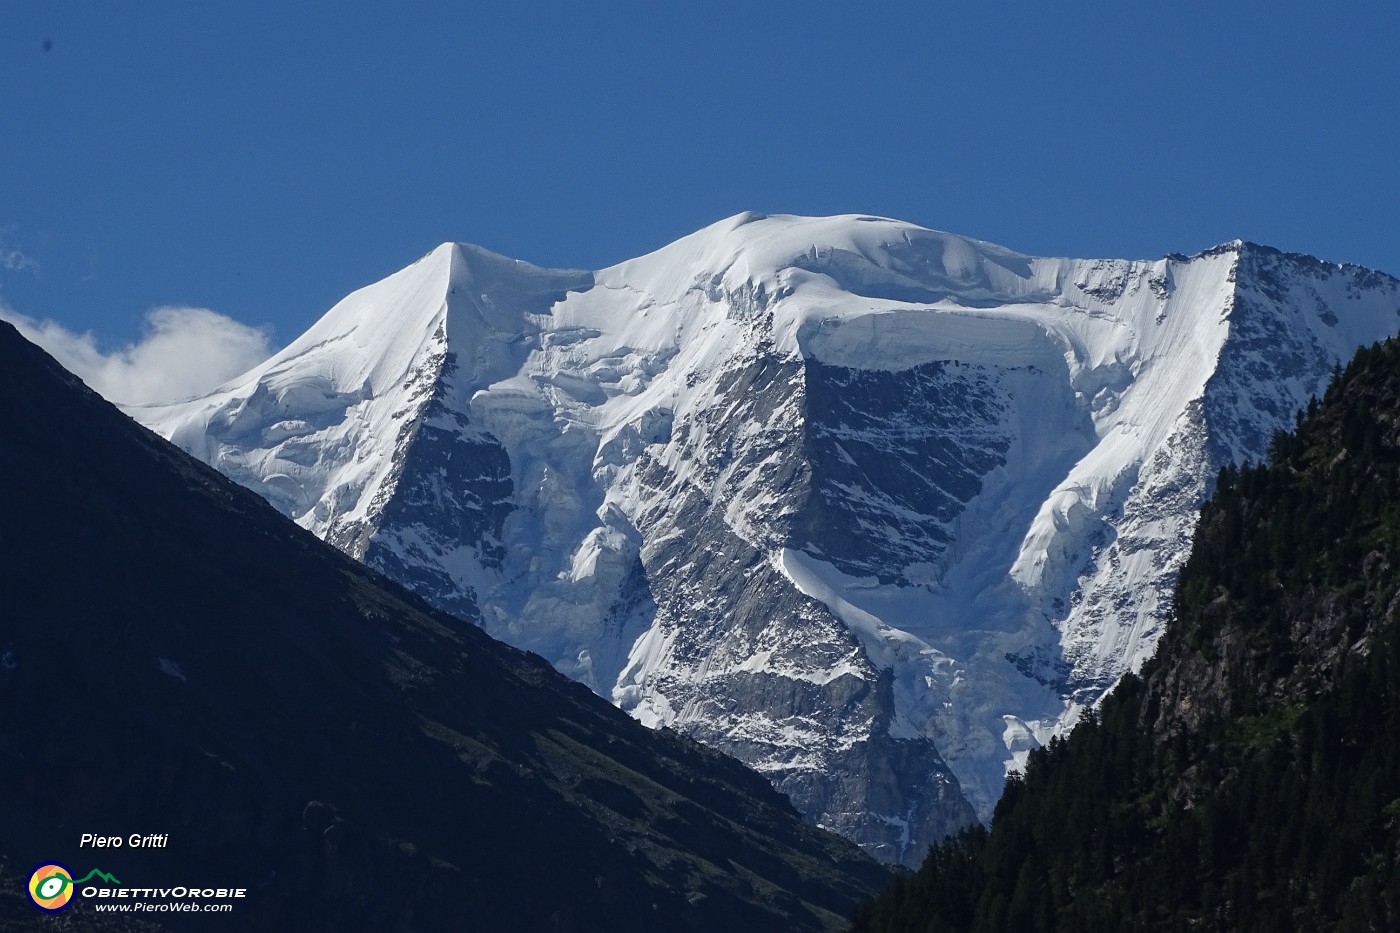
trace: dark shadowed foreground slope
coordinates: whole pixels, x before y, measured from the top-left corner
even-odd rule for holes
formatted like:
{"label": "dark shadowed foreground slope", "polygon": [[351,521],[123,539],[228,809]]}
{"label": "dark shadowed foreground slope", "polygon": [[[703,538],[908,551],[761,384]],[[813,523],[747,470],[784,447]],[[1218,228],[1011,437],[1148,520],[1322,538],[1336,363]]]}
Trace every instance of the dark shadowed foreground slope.
{"label": "dark shadowed foreground slope", "polygon": [[[0,323],[0,877],[0,928],[29,928],[42,919],[16,887],[41,863],[58,860],[78,872],[101,868],[130,887],[225,886],[250,889],[224,924],[238,928],[317,930],[797,930],[829,927],[887,877],[852,845],[804,824],[766,781],[735,762],[673,734],[649,731],[542,663],[436,611],[289,523],[258,498],[128,420]],[[167,849],[79,849],[79,835],[168,834]],[[214,928],[214,919],[177,914],[172,929]],[[96,919],[91,899],[80,899],[60,920]]]}
{"label": "dark shadowed foreground slope", "polygon": [[1270,466],[1222,471],[1180,580],[1175,617],[1141,678],[1129,676],[1094,717],[1078,726],[1068,739],[1033,755],[1024,779],[1010,783],[988,833],[978,828],[935,850],[917,875],[900,881],[863,913],[860,931],[1037,930],[1363,931],[1400,929],[1400,403],[1400,342],[1363,349],[1291,434],[1275,437]]}

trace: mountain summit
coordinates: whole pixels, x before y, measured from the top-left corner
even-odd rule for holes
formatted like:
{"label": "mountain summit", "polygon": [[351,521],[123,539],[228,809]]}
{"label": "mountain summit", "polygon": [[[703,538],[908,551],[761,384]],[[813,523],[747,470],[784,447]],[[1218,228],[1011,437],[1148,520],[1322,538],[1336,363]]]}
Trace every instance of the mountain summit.
{"label": "mountain summit", "polygon": [[1204,498],[1220,465],[1263,457],[1269,441],[1357,346],[1390,335],[1400,323],[1400,280],[1240,242],[1154,261],[1046,259],[892,220],[859,216],[812,218],[739,214],[649,254],[594,273],[544,270],[472,247],[446,244],[404,271],[349,296],[282,353],[203,398],[128,413],[265,497],[301,525],[501,639],[536,652],[650,726],[670,726],[732,753],[768,776],[810,820],[844,833],[883,859],[917,865],[931,841],[991,810],[1007,772],[1152,652]]}

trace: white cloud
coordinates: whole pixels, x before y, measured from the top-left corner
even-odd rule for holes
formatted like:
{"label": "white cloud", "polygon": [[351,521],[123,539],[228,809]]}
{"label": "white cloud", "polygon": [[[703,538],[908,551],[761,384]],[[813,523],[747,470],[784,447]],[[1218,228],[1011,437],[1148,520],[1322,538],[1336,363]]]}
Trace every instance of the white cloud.
{"label": "white cloud", "polygon": [[169,402],[204,393],[271,356],[267,333],[207,309],[188,307],[160,307],[147,312],[142,340],[105,354],[91,333],[77,334],[50,320],[37,321],[0,306],[0,318],[11,321],[25,337],[39,345],[106,399],[125,404]]}

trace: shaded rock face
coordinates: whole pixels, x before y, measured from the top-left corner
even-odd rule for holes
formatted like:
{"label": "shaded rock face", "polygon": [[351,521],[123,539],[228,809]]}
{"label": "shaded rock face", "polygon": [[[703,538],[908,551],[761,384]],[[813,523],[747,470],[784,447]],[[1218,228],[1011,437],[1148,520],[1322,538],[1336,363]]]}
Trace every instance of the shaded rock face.
{"label": "shaded rock face", "polygon": [[[677,533],[641,550],[654,608],[653,622],[619,681],[617,696],[622,707],[648,723],[671,725],[740,759],[769,777],[811,821],[842,833],[886,861],[916,862],[948,826],[963,825],[975,818],[933,742],[925,737],[891,738],[888,727],[895,713],[891,675],[868,662],[858,638],[821,602],[801,592],[764,551],[739,536],[725,520],[726,509],[754,499],[754,486],[735,496],[711,496],[659,462],[651,461],[638,471],[637,483]],[[689,470],[702,477],[729,470],[731,476],[748,478],[745,466],[754,466],[764,489],[812,488],[813,466],[802,458],[801,440],[778,433],[768,441]],[[779,401],[756,390],[751,377],[763,374],[767,386],[791,386],[796,367],[769,363],[747,368],[750,379],[736,410],[748,418],[781,417],[785,405],[796,407],[800,395]],[[683,444],[690,426],[683,423],[676,432]],[[777,451],[791,455],[787,461],[773,459]],[[719,434],[739,428],[719,425]]]}
{"label": "shaded rock face", "polygon": [[350,553],[445,611],[472,622],[480,622],[479,596],[474,587],[460,584],[432,558],[470,546],[474,561],[487,570],[499,570],[504,558],[503,525],[511,509],[513,490],[509,453],[494,437],[474,429],[468,415],[453,408],[444,384],[457,368],[453,353],[445,354],[431,398],[417,419],[407,424],[397,467],[379,507],[374,533]]}
{"label": "shaded rock face", "polygon": [[529,650],[650,726],[678,729],[737,756],[795,799],[808,821],[838,828],[884,858],[917,865],[926,841],[990,814],[1008,772],[1152,653],[1203,501],[1221,464],[1263,457],[1269,440],[1358,344],[1386,336],[1400,323],[1400,282],[1380,274],[1240,243],[1155,261],[1044,259],[878,217],[798,218],[733,217],[648,255],[593,274],[544,270],[450,243],[403,272],[347,298],[297,343],[208,398],[131,414],[271,500],[305,527],[500,639]]}
{"label": "shaded rock face", "polygon": [[[672,533],[640,549],[653,608],[652,623],[621,675],[615,695],[622,706],[646,723],[670,725],[736,756],[771,779],[811,821],[843,833],[885,861],[917,862],[933,840],[976,817],[929,737],[888,734],[896,714],[891,673],[870,663],[858,637],[827,605],[803,592],[783,571],[778,555],[802,532],[813,530],[834,494],[885,495],[900,514],[898,474],[886,474],[887,492],[878,487],[879,478],[849,471],[827,426],[804,416],[811,408],[812,365],[763,355],[715,376],[714,404],[678,415],[664,455],[644,454],[632,480],[634,494],[644,503],[637,526],[671,528]],[[845,411],[832,421],[850,449],[875,464],[874,437],[861,450],[855,432],[906,434],[900,417],[881,422],[876,400],[851,394]],[[930,408],[939,386],[936,369],[873,382],[889,398],[911,388],[902,404]],[[881,518],[870,512],[869,526],[829,528],[822,542],[859,554]],[[920,494],[946,507],[953,498],[916,472]],[[825,367],[820,392],[833,395],[848,372]],[[862,403],[870,412],[855,429],[848,426]],[[904,470],[930,469],[912,456],[902,462]],[[744,439],[717,445],[714,438]]]}
{"label": "shaded rock face", "polygon": [[936,362],[897,372],[830,366],[815,359],[804,361],[804,441],[813,481],[807,501],[792,522],[789,545],[824,559],[847,576],[874,577],[884,584],[909,584],[910,568],[920,568],[931,579],[955,536],[955,522],[966,504],[980,492],[982,477],[1003,464],[1012,439],[1005,393],[992,370],[950,362]]}

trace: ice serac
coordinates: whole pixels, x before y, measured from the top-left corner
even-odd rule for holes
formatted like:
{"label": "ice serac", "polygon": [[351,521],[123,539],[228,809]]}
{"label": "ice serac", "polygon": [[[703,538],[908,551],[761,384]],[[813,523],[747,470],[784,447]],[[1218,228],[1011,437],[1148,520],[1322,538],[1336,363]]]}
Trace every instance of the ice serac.
{"label": "ice serac", "polygon": [[1045,259],[883,218],[744,215],[723,221],[647,255],[595,273],[545,271],[470,247],[445,245],[402,273],[350,296],[283,353],[205,398],[131,414],[264,495],[305,526],[503,640],[535,651],[649,725],[677,728],[732,753],[771,778],[811,820],[843,832],[883,859],[917,865],[931,841],[991,810],[1007,772],[1152,651],[1205,494],[1221,464],[1260,457],[1342,357],[1400,327],[1400,282],[1386,275],[1241,243],[1154,261]]}

